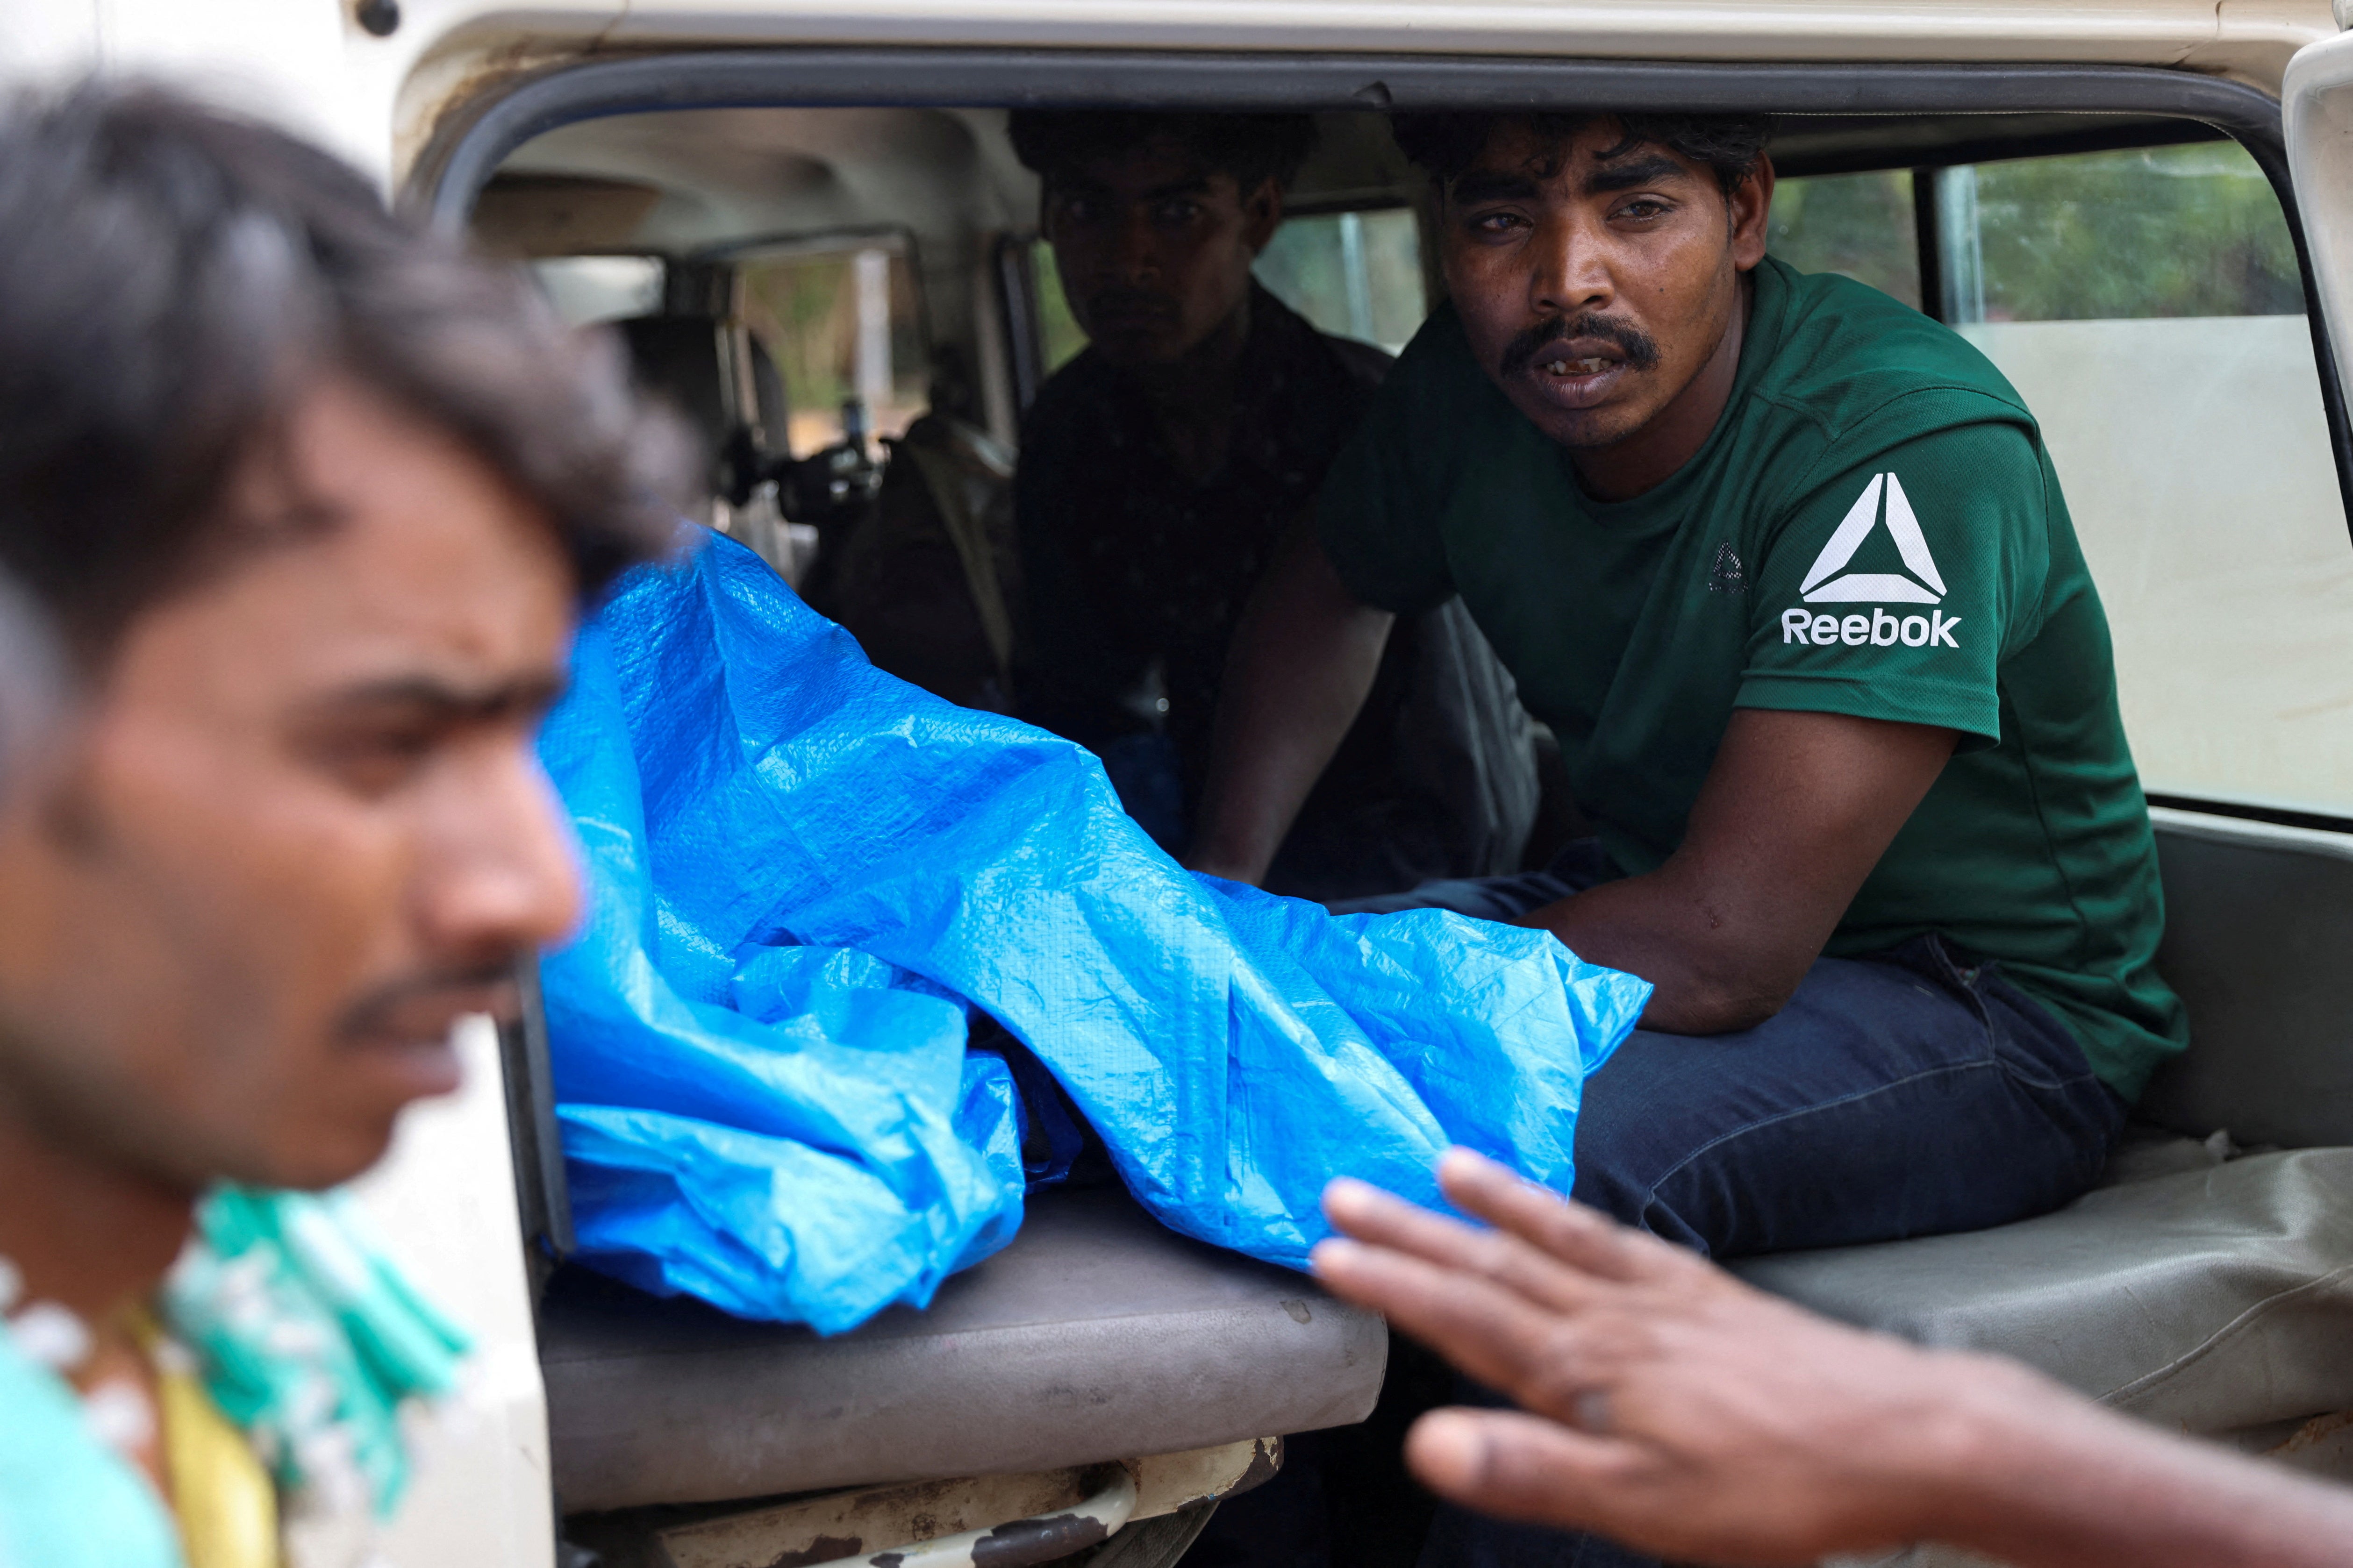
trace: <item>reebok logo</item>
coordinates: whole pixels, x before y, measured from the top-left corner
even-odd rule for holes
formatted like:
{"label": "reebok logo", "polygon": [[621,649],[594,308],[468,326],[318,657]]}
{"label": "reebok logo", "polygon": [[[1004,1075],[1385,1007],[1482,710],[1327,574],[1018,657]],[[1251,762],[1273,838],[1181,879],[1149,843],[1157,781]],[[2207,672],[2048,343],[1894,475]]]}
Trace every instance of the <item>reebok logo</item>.
{"label": "reebok logo", "polygon": [[1708,591],[1746,595],[1747,585],[1744,564],[1729,542],[1721,544],[1714,559],[1707,584]]}
{"label": "reebok logo", "polygon": [[[1820,552],[1799,587],[1807,605],[1939,605],[1947,590],[1909,501],[1894,473],[1875,474]],[[1868,616],[1858,613],[1837,616],[1793,606],[1781,616],[1783,641],[1815,645],[1958,647],[1952,632],[1962,621],[1932,608],[1927,616],[1897,616],[1875,606]],[[1883,517],[1883,502],[1885,526],[1909,574],[1844,572]]]}
{"label": "reebok logo", "polygon": [[1932,610],[1928,616],[1915,615],[1899,618],[1875,605],[1868,616],[1859,613],[1839,616],[1816,613],[1801,607],[1785,611],[1781,618],[1784,641],[1825,646],[1837,644],[1890,646],[1900,641],[1909,647],[1937,644],[1958,648],[1952,631],[1961,623],[1961,617],[1944,617],[1939,610]]}

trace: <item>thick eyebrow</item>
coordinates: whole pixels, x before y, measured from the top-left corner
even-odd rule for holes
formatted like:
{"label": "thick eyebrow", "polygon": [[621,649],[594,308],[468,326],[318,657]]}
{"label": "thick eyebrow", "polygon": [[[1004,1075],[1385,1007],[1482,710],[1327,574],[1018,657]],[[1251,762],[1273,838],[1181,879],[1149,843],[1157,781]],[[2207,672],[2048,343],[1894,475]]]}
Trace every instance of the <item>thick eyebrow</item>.
{"label": "thick eyebrow", "polygon": [[1599,163],[1587,175],[1584,189],[1588,195],[1608,194],[1691,176],[1683,165],[1663,153],[1652,153],[1646,155]]}
{"label": "thick eyebrow", "polygon": [[1074,195],[1099,198],[1112,195],[1110,187],[1101,182],[1073,174],[1064,173],[1050,176],[1046,182],[1049,195],[1057,199]]}
{"label": "thick eyebrow", "polygon": [[567,681],[555,673],[535,673],[485,686],[461,684],[429,676],[403,676],[361,682],[329,692],[309,706],[315,716],[325,717],[366,709],[403,709],[432,722],[463,725],[494,723],[516,718],[535,718],[546,712],[563,696]]}
{"label": "thick eyebrow", "polygon": [[1451,187],[1451,199],[1465,205],[1501,200],[1529,200],[1540,195],[1539,182],[1528,174],[1511,171],[1473,169],[1459,176]]}
{"label": "thick eyebrow", "polygon": [[1200,195],[1208,192],[1211,186],[1208,178],[1203,175],[1197,175],[1155,187],[1144,193],[1142,199],[1147,202],[1155,202],[1176,196]]}

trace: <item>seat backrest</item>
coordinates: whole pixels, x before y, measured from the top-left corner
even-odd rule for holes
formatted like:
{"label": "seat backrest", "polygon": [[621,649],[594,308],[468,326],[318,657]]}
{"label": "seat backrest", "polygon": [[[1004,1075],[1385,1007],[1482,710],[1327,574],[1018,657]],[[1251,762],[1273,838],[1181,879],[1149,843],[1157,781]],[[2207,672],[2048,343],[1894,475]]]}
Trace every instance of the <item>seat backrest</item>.
{"label": "seat backrest", "polygon": [[725,323],[708,316],[657,314],[627,319],[614,323],[628,349],[639,387],[668,398],[701,438],[708,455],[716,456],[733,425],[723,385],[721,338]]}
{"label": "seat backrest", "polygon": [[[789,427],[784,384],[765,346],[739,322],[706,314],[668,312],[626,319],[613,323],[628,348],[638,384],[671,403],[698,438],[705,461],[714,467],[741,427],[750,424],[769,454],[781,458],[789,454]],[[749,393],[729,391],[733,362],[739,358],[751,373]]]}
{"label": "seat backrest", "polygon": [[2353,837],[2161,808],[2154,811],[2167,904],[2167,928],[2158,965],[2186,1004],[2192,1033],[2189,1051],[2160,1071],[2141,1103],[2140,1115],[2168,1128],[2202,1137],[2223,1128],[2239,1145],[2308,1146],[2353,1144]]}

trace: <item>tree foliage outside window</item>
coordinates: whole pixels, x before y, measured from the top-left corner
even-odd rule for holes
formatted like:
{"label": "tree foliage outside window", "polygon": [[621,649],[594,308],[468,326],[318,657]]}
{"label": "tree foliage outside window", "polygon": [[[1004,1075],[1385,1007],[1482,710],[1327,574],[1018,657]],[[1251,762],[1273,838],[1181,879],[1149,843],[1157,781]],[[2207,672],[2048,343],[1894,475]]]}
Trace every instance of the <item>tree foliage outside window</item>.
{"label": "tree foliage outside window", "polygon": [[1768,253],[1804,272],[1832,272],[1856,279],[1916,309],[1921,306],[1916,237],[1910,172],[1900,170],[1852,174],[1811,176],[1781,181],[1776,189],[1768,224]]}
{"label": "tree foliage outside window", "polygon": [[1396,207],[1371,211],[1293,216],[1283,222],[1253,268],[1259,282],[1322,331],[1376,344],[1395,354],[1413,336],[1428,312],[1422,269],[1419,225],[1411,208]]}
{"label": "tree foliage outside window", "polygon": [[[746,324],[772,356],[784,382],[796,452],[804,453],[839,438],[842,402],[857,394],[859,308],[854,250],[791,253],[751,259],[742,264],[742,303]],[[928,351],[913,269],[903,254],[892,253],[888,258],[889,393],[868,409],[870,428],[880,434],[898,434],[927,401]]]}
{"label": "tree foliage outside window", "polygon": [[[1973,244],[1985,321],[2048,321],[2297,314],[2305,305],[2292,237],[2271,185],[2246,151],[2230,142],[1984,163],[1957,173],[1974,177],[1974,212],[1948,199],[1942,215],[1948,257]],[[1916,307],[1921,304],[1912,173],[1898,171],[1785,179],[1777,189],[1768,227],[1768,251],[1804,271],[1841,272]]]}
{"label": "tree foliage outside window", "polygon": [[1045,373],[1050,374],[1071,360],[1086,346],[1086,336],[1074,319],[1061,285],[1051,246],[1042,239],[1033,242],[1031,252],[1037,283],[1036,293],[1039,318],[1039,330]]}
{"label": "tree foliage outside window", "polygon": [[1977,202],[1987,319],[2027,321],[2294,314],[2304,310],[2303,290],[2291,237],[2272,186],[2248,153],[2235,142],[2216,142],[1987,163],[1977,167]]}

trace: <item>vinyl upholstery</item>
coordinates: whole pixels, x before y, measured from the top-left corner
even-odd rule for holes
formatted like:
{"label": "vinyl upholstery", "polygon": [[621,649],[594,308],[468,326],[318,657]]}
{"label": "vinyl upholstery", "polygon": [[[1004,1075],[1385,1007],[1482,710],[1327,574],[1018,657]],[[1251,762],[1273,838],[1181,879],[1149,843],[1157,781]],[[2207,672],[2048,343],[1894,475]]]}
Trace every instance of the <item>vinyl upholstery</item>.
{"label": "vinyl upholstery", "polygon": [[[2152,1124],[2186,1135],[2113,1163],[2108,1183],[2061,1212],[1986,1232],[1753,1259],[1736,1266],[1750,1280],[1833,1316],[1935,1344],[2007,1352],[2122,1409],[2190,1433],[2221,1434],[2353,1407],[2353,845],[2337,836],[2164,811],[2158,816],[2168,928],[2161,962],[2190,1012],[2192,1048],[2155,1082],[2140,1110]],[[2194,1141],[2220,1131],[2236,1143],[2282,1144],[2283,1150],[2229,1159]]]}
{"label": "vinyl upholstery", "polygon": [[2353,1406],[2353,1149],[2277,1152],[2100,1189],[2059,1213],[1990,1231],[1750,1260],[1736,1267],[1751,1281],[1836,1317],[1939,1346],[2000,1352],[2037,1366],[2085,1393],[2178,1429],[2213,1434]]}
{"label": "vinyl upholstery", "polygon": [[853,1485],[1050,1468],[1303,1431],[1363,1420],[1385,1373],[1388,1334],[1378,1317],[1325,1296],[1304,1277],[1180,1237],[1154,1222],[1120,1190],[1048,1191],[1036,1194],[1020,1236],[1003,1252],[945,1284],[927,1312],[895,1310],[830,1341],[801,1329],[741,1322],[689,1300],[659,1300],[588,1278],[559,1279],[542,1311],[542,1347],[557,1495],[565,1511],[727,1500]]}

